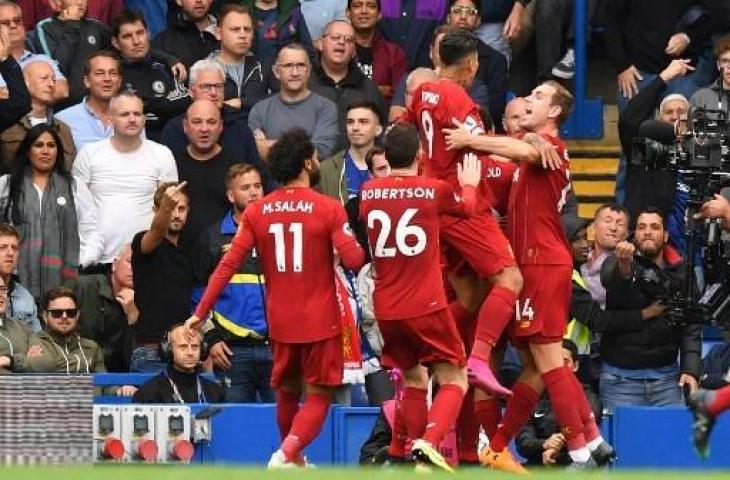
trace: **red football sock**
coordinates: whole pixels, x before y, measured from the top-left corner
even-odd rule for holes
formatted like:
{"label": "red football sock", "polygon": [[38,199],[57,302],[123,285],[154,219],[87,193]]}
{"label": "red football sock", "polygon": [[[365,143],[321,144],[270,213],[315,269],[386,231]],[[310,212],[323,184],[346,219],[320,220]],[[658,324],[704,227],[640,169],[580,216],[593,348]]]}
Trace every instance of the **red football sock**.
{"label": "red football sock", "polygon": [[580,417],[583,423],[583,432],[586,442],[590,442],[601,436],[601,432],[596,422],[595,415],[590,404],[587,399],[584,390],[575,374],[570,374],[574,389],[574,396]]}
{"label": "red football sock", "polygon": [[429,409],[427,424],[423,439],[437,447],[454,424],[460,411],[465,392],[459,385],[447,384],[441,386],[436,394],[430,410]]}
{"label": "red football sock", "polygon": [[502,412],[499,400],[495,398],[490,398],[490,399],[475,401],[475,414],[479,422],[487,435],[491,440],[494,436],[497,430],[499,424],[502,419]]}
{"label": "red football sock", "polygon": [[517,295],[510,290],[502,286],[497,285],[493,287],[480,308],[476,333],[476,340],[472,349],[470,355],[489,362],[491,351],[493,347],[502,335],[506,327],[513,318],[515,303],[517,299]]}
{"label": "red football sock", "polygon": [[393,423],[391,427],[391,441],[388,452],[391,456],[398,457],[405,457],[406,453],[406,443],[407,435],[400,401],[396,401]]}
{"label": "red football sock", "polygon": [[301,395],[287,392],[282,389],[277,389],[276,393],[277,417],[277,422],[280,433],[280,439],[283,441],[289,433],[295,416],[299,410],[299,401]]}
{"label": "red football sock", "polygon": [[509,398],[504,416],[493,437],[490,437],[490,448],[496,452],[501,452],[525,425],[534,411],[539,399],[539,394],[531,387],[527,383],[517,382],[512,389],[513,395]]}
{"label": "red football sock", "polygon": [[403,396],[400,402],[400,407],[403,414],[403,419],[408,439],[412,440],[422,438],[425,429],[428,416],[428,410],[426,398],[428,390],[410,387],[405,387]]}
{"label": "red football sock", "polygon": [[478,446],[479,426],[478,418],[475,413],[475,407],[473,397],[473,388],[469,388],[463,400],[457,423],[457,431],[459,460],[467,462],[478,462],[478,454],[477,450]]}
{"label": "red football sock", "polygon": [[569,451],[581,449],[586,447],[586,441],[583,433],[584,425],[578,408],[575,403],[575,398],[576,392],[571,379],[574,375],[567,367],[562,366],[542,374],[541,376],[547,390],[552,408],[566,440],[567,447]]}
{"label": "red football sock", "polygon": [[715,396],[711,403],[707,407],[708,412],[711,416],[715,417],[726,410],[730,408],[730,387],[725,387],[715,391]]}
{"label": "red football sock", "polygon": [[299,411],[296,415],[289,433],[282,443],[281,448],[288,463],[300,458],[301,451],[314,440],[321,430],[326,418],[331,400],[329,395],[323,394],[313,393],[308,395],[306,400]]}

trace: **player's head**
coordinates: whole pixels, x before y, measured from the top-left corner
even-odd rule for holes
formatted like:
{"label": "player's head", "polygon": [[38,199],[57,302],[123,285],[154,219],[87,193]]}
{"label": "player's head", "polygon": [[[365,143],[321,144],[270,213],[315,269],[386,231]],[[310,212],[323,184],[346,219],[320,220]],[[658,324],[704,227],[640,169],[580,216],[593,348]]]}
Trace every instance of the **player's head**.
{"label": "player's head", "polygon": [[373,178],[384,178],[390,176],[390,166],[385,155],[385,150],[379,146],[375,146],[369,150],[365,157],[365,161],[368,169]]}
{"label": "player's head", "polygon": [[301,129],[292,129],[281,136],[271,148],[268,157],[269,168],[274,179],[284,186],[293,181],[302,178],[304,171],[309,179],[309,185],[316,185],[319,181],[319,163],[317,153],[307,133]]}
{"label": "player's head", "polygon": [[573,96],[567,89],[557,82],[553,80],[549,80],[536,87],[529,96],[525,98],[526,103],[525,112],[519,124],[519,126],[527,131],[536,132],[542,128],[547,127],[556,127],[562,124],[570,114],[573,107]]}
{"label": "player's head", "polygon": [[469,87],[472,83],[479,67],[478,52],[478,39],[472,32],[462,29],[458,29],[452,32],[446,33],[440,43],[438,51],[442,69],[446,69],[450,71],[454,79],[464,87]]}
{"label": "player's head", "polygon": [[405,99],[406,107],[410,109],[412,105],[414,95],[416,91],[422,84],[434,81],[438,79],[438,75],[434,70],[420,67],[414,70],[408,75],[406,82],[406,90]]}
{"label": "player's head", "polygon": [[522,117],[525,112],[526,100],[522,97],[515,97],[507,103],[503,116],[502,122],[505,132],[510,135],[515,135],[523,132],[519,125]]}
{"label": "player's head", "polygon": [[666,226],[666,219],[662,211],[655,207],[646,207],[639,212],[636,219],[635,238],[634,242],[638,251],[644,256],[653,260],[662,255],[664,247],[668,240],[668,232]]}
{"label": "player's head", "polygon": [[386,135],[384,149],[386,158],[389,164],[392,169],[407,169],[412,167],[416,163],[417,157],[420,147],[420,142],[416,128],[411,123],[398,123],[391,128]]}

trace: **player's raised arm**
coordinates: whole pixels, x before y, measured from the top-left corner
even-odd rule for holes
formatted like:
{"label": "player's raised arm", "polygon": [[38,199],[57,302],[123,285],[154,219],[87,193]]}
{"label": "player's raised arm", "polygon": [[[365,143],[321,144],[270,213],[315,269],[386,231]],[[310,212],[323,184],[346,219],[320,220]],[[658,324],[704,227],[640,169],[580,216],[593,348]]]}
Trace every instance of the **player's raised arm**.
{"label": "player's raised arm", "polygon": [[482,134],[475,134],[463,123],[453,118],[454,128],[448,129],[444,129],[444,133],[448,149],[453,150],[467,148],[508,158],[514,161],[522,161],[534,163],[539,163],[541,159],[540,152],[536,146],[527,142],[508,136],[493,136]]}
{"label": "player's raised arm", "polygon": [[210,277],[203,296],[194,313],[185,323],[186,327],[191,328],[201,329],[205,318],[214,305],[223,289],[227,286],[231,278],[235,274],[243,260],[247,258],[254,246],[254,238],[248,215],[250,214],[250,207],[242,215],[238,230],[232,241],[231,247],[221,259],[218,265]]}

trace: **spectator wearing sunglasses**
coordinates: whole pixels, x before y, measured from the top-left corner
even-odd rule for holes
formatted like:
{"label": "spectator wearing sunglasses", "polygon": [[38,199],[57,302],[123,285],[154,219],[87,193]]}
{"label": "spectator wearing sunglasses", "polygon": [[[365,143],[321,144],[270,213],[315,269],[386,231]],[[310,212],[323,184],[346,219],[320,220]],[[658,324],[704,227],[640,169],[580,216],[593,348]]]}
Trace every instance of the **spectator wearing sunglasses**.
{"label": "spectator wearing sunglasses", "polygon": [[30,341],[31,349],[40,348],[40,353],[26,358],[27,369],[32,372],[78,374],[88,374],[106,371],[102,349],[92,340],[81,337],[77,332],[79,321],[79,312],[76,295],[72,290],[64,287],[57,287],[48,291],[43,298],[42,307],[42,316],[44,323],[44,331],[40,333]]}

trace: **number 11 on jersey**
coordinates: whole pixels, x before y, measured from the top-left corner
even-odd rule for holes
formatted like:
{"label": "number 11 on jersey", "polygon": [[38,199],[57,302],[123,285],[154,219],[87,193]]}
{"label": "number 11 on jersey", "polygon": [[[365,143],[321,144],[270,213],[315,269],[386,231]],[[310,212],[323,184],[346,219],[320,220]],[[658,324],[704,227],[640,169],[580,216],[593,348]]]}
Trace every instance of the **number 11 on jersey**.
{"label": "number 11 on jersey", "polygon": [[[273,223],[269,225],[268,232],[274,236],[275,256],[278,272],[286,272],[287,249],[287,243],[285,239],[285,225],[282,223]],[[302,272],[303,256],[303,224],[297,222],[288,225],[288,231],[291,235],[292,239],[291,251],[292,263],[292,271],[296,273]]]}

